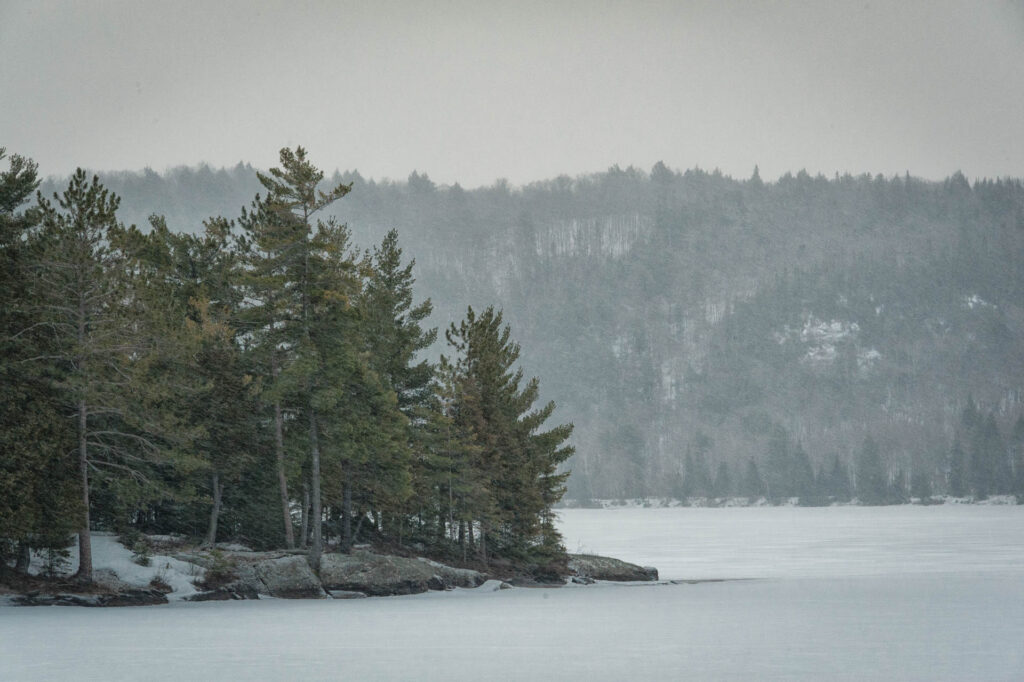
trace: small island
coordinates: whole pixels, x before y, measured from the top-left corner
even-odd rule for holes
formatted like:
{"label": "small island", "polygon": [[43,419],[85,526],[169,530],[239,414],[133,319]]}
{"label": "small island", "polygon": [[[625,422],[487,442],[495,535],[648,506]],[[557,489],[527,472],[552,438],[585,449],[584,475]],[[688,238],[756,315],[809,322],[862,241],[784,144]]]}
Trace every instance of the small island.
{"label": "small island", "polygon": [[[0,583],[16,602],[109,605],[165,602],[167,593],[194,600],[272,597],[383,596],[486,584],[540,586],[597,580],[650,580],[657,573],[614,560],[567,555],[554,521],[553,507],[564,494],[572,424],[546,427],[555,403],[537,405],[540,383],[518,367],[520,348],[498,309],[467,307],[465,318],[444,330],[448,352],[435,363],[423,358],[439,334],[420,325],[433,309],[429,300],[414,302],[413,262],[405,263],[394,230],[370,251],[352,245],[346,225],[320,217],[324,209],[349,194],[352,184],[324,187],[322,174],[299,147],[280,151],[280,166],[257,176],[264,189],[234,220],[213,215],[199,234],[179,231],[155,214],[145,230],[118,221],[119,198],[79,169],[62,192],[23,208],[40,183],[35,163],[14,154],[0,180],[4,190],[2,362],[5,389],[0,408],[8,468],[0,478]],[[146,575],[129,568],[126,555],[139,567],[157,566]],[[173,584],[172,574],[190,575],[189,584]]]}

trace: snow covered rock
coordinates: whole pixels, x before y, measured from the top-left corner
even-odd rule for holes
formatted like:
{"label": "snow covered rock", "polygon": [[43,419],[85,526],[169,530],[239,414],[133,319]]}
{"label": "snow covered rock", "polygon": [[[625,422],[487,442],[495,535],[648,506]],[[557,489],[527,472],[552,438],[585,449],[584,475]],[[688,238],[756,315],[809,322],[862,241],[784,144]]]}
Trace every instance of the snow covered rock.
{"label": "snow covered rock", "polygon": [[354,552],[350,554],[325,554],[321,557],[320,576],[324,588],[330,591],[356,591],[372,596],[385,596],[421,593],[430,590],[440,590],[458,587],[475,587],[485,583],[486,575],[471,570],[452,568],[436,562],[394,556],[373,554],[369,552]]}
{"label": "snow covered rock", "polygon": [[658,572],[656,568],[650,567],[643,567],[616,559],[594,555],[569,554],[568,566],[573,576],[596,580],[619,581],[658,581]]}

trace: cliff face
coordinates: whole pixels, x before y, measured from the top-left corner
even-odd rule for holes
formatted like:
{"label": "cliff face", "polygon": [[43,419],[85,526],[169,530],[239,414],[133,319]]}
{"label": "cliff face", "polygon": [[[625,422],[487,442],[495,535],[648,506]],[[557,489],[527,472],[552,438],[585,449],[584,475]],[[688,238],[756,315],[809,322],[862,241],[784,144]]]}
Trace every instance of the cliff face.
{"label": "cliff face", "polygon": [[[513,190],[503,183],[475,190],[437,186],[416,173],[405,183],[371,183],[354,174],[334,179],[354,182],[353,192],[337,205],[337,217],[351,226],[355,243],[369,247],[391,228],[398,229],[406,256],[417,259],[417,295],[434,301],[433,325],[461,319],[466,307],[501,306],[521,347],[526,376],[540,376],[542,397],[558,402],[557,420],[576,423],[570,496],[611,497],[678,493],[686,452],[704,455],[712,471],[723,461],[736,480],[750,457],[762,461],[771,434],[782,428],[818,465],[837,456],[848,464],[868,433],[878,441],[891,476],[924,466],[939,488],[957,416],[969,396],[1006,425],[1020,414],[1024,377],[1024,192],[1019,181],[969,183],[959,174],[940,184],[907,178],[786,176],[774,184],[735,180],[698,171],[675,174],[659,166],[651,173],[618,169],[574,180],[562,178]],[[145,188],[125,174],[105,179],[122,196],[125,221],[139,221],[154,205],[179,207],[189,199],[147,175]],[[236,216],[252,170],[240,167],[208,178],[224,195],[222,215]],[[176,229],[196,230],[203,216],[180,215]],[[181,170],[174,187],[193,188],[197,182]],[[216,202],[208,197],[195,204],[208,209]]]}

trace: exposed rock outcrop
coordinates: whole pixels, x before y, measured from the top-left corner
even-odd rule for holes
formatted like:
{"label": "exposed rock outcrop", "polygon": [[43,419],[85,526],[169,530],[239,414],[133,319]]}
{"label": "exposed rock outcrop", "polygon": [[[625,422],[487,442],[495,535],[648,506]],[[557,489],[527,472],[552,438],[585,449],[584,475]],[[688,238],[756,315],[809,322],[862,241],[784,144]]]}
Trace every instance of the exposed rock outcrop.
{"label": "exposed rock outcrop", "polygon": [[583,579],[614,581],[658,581],[658,572],[656,568],[650,567],[643,567],[613,558],[594,555],[569,554],[568,566],[572,576]]}
{"label": "exposed rock outcrop", "polygon": [[255,564],[254,569],[257,576],[270,596],[281,598],[324,598],[328,596],[310,567],[306,558],[302,556],[286,556],[278,558],[265,560]]}
{"label": "exposed rock outcrop", "polygon": [[29,606],[84,606],[89,607],[112,606],[141,606],[163,604],[169,603],[167,597],[159,591],[146,589],[135,589],[111,594],[53,594],[31,593],[13,598],[16,605]]}
{"label": "exposed rock outcrop", "polygon": [[472,570],[455,568],[426,560],[376,554],[361,551],[350,554],[325,554],[321,557],[320,578],[324,588],[332,592],[337,591],[359,592],[372,596],[385,596],[421,593],[430,590],[441,590],[459,587],[476,587],[486,582],[486,575]]}

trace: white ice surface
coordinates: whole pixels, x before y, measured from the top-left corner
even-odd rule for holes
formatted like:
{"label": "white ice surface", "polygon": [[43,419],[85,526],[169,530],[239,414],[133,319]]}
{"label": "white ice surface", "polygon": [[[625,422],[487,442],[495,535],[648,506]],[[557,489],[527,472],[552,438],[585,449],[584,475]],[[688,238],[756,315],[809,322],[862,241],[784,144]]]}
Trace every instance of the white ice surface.
{"label": "white ice surface", "polygon": [[95,609],[67,607],[0,608],[0,680],[1000,680],[1024,681],[1024,507],[956,507],[916,508],[577,510],[562,512],[566,544],[658,566],[665,578],[712,577],[703,571],[717,570],[752,580],[695,584],[642,586],[600,585],[575,589],[460,590],[407,597],[352,600],[175,603],[167,606]]}
{"label": "white ice surface", "polygon": [[882,507],[842,506],[818,508],[781,507],[576,509],[558,511],[567,550],[607,555],[659,569],[661,579],[839,577],[924,573],[1024,571],[1024,506],[974,505],[902,506]]}

